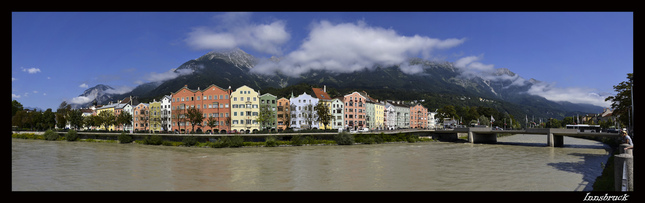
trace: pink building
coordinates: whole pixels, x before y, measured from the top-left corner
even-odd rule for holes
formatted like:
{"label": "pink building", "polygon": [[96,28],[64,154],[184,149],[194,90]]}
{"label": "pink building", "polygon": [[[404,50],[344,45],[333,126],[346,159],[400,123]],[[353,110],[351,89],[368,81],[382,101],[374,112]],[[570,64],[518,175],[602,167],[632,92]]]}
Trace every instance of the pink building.
{"label": "pink building", "polygon": [[362,128],[366,126],[366,98],[356,91],[352,93],[344,96],[343,99],[345,106],[344,112],[345,128],[349,128],[354,130]]}
{"label": "pink building", "polygon": [[428,113],[428,109],[424,107],[424,106],[420,104],[416,104],[415,106],[411,106],[410,109],[410,128],[427,128],[427,123],[428,119],[427,117]]}

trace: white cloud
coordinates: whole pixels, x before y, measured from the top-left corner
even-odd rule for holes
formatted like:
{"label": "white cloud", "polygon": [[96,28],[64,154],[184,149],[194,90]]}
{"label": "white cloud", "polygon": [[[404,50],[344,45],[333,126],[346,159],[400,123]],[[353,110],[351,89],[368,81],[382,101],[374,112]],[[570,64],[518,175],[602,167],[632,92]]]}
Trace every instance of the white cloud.
{"label": "white cloud", "polygon": [[[180,76],[189,74],[193,73],[193,70],[189,69],[182,69],[178,70],[176,69],[172,69],[166,72],[160,73],[158,73],[154,72],[150,73],[146,76],[145,75],[146,80],[150,81],[151,82],[160,82],[168,80],[173,79]],[[140,82],[142,81],[137,81]]]}
{"label": "white cloud", "polygon": [[549,100],[554,101],[564,101],[574,103],[579,103],[590,104],[599,106],[604,107],[611,107],[611,102],[603,100],[609,95],[601,95],[597,93],[594,89],[588,88],[580,88],[576,87],[562,88],[555,87],[555,83],[550,83],[540,82],[538,83],[534,83],[531,88],[526,92],[533,95],[541,96]]}
{"label": "white cloud", "polygon": [[290,39],[290,35],[285,29],[285,23],[279,20],[266,24],[254,24],[249,21],[250,14],[246,13],[228,13],[216,17],[220,26],[214,27],[199,27],[190,32],[186,41],[188,45],[196,49],[226,49],[248,47],[260,52],[279,55],[283,53],[280,46]]}
{"label": "white cloud", "polygon": [[479,77],[486,80],[495,81],[507,80],[513,82],[509,85],[511,86],[515,85],[520,86],[526,84],[526,80],[518,75],[516,74],[508,75],[503,72],[508,69],[499,69],[495,68],[493,64],[486,64],[479,62],[484,56],[469,56],[458,59],[454,63],[454,67],[458,68],[461,72],[461,76],[469,78]]}
{"label": "white cloud", "polygon": [[400,36],[394,30],[368,26],[365,22],[333,24],[327,21],[321,21],[313,24],[309,35],[299,48],[285,56],[278,62],[265,61],[255,66],[252,70],[257,73],[272,74],[276,72],[295,77],[312,70],[324,70],[333,72],[344,73],[374,68],[376,66],[384,66],[399,65],[408,73],[417,73],[421,70],[419,66],[412,66],[405,64],[410,57],[420,56],[427,59],[435,49],[444,49],[454,47],[463,43],[464,39],[449,39],[443,40],[420,36]]}
{"label": "white cloud", "polygon": [[121,86],[113,89],[109,89],[105,91],[106,93],[111,94],[122,94],[127,93],[133,90],[134,88],[135,87]]}
{"label": "white cloud", "polygon": [[11,80],[12,82],[18,79],[12,77]]}
{"label": "white cloud", "polygon": [[84,88],[88,88],[89,86],[87,84],[83,83],[84,84],[79,85],[79,87]]}
{"label": "white cloud", "polygon": [[22,96],[18,95],[12,93],[12,98],[19,98]]}
{"label": "white cloud", "polygon": [[68,101],[69,103],[74,104],[84,104],[90,102],[94,100],[94,97],[79,96],[74,98],[73,98]]}
{"label": "white cloud", "polygon": [[38,68],[32,68],[26,69],[22,67],[21,68],[23,72],[28,72],[30,74],[34,74],[42,71]]}

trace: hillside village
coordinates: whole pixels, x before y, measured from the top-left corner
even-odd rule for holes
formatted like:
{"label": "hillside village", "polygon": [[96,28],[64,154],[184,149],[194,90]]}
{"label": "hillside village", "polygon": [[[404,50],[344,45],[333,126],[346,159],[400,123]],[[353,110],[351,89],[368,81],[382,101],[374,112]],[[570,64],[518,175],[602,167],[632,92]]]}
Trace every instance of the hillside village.
{"label": "hillside village", "polygon": [[[142,103],[137,101],[136,97],[127,97],[115,103],[110,103],[106,105],[98,105],[94,103],[91,107],[81,109],[84,117],[97,116],[105,112],[117,117],[121,114],[127,112],[132,118],[130,125],[117,125],[83,126],[82,128],[88,130],[129,131],[134,132],[215,133],[248,133],[266,130],[270,132],[281,132],[288,129],[298,130],[311,129],[321,129],[332,130],[343,129],[348,131],[417,128],[425,129],[439,127],[435,118],[436,112],[429,111],[426,107],[418,103],[407,103],[399,101],[373,99],[365,91],[349,93],[341,97],[330,98],[326,86],[322,88],[312,88],[314,95],[293,93],[287,98],[279,98],[269,93],[263,94],[245,85],[236,89],[224,88],[213,85],[203,88],[191,89],[187,85],[169,95],[165,95],[160,101],[154,100],[148,103]],[[191,122],[191,111],[201,113],[201,121]]]}

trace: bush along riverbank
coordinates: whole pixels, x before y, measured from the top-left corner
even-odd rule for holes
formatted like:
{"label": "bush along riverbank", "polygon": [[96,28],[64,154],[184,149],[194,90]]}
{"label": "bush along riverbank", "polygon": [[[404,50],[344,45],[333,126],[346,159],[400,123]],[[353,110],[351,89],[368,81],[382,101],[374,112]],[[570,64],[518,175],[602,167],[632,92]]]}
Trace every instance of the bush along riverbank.
{"label": "bush along riverbank", "polygon": [[278,135],[258,137],[234,135],[228,136],[219,136],[216,138],[208,138],[196,136],[182,136],[180,142],[176,136],[169,137],[162,135],[147,135],[137,139],[131,134],[125,133],[119,134],[115,139],[93,139],[91,138],[81,139],[79,133],[73,130],[61,134],[50,130],[40,135],[29,133],[13,133],[11,138],[22,139],[33,139],[53,141],[67,141],[72,142],[76,141],[85,142],[99,142],[129,144],[161,145],[166,146],[200,147],[221,148],[252,147],[270,147],[293,146],[335,145],[373,144],[392,143],[401,143],[405,142],[409,143],[435,141],[437,140],[426,138],[420,138],[419,136],[405,133],[391,134],[352,134],[345,132],[339,133],[332,136],[300,135],[301,134],[287,135]]}

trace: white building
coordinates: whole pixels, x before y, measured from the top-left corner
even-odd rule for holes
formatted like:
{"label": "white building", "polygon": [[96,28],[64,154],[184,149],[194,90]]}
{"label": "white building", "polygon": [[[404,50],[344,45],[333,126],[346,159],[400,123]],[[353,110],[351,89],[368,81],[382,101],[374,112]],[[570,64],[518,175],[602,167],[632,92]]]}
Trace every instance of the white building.
{"label": "white building", "polygon": [[397,129],[396,114],[396,112],[393,105],[389,103],[386,103],[385,108],[385,128],[389,130]]}
{"label": "white building", "polygon": [[332,117],[331,121],[332,125],[332,129],[336,129],[343,128],[344,124],[344,104],[342,98],[333,98],[331,104],[331,113]]}
{"label": "white building", "polygon": [[170,131],[172,128],[172,121],[171,110],[172,96],[170,95],[164,95],[164,96],[161,100],[161,113],[162,121],[161,123],[164,131]]}
{"label": "white building", "polygon": [[123,107],[123,112],[127,112],[128,113],[132,116],[133,120],[131,120],[130,124],[125,126],[124,129],[124,130],[128,132],[132,132],[133,130],[134,122],[133,124],[134,117],[133,108],[131,104],[130,103],[126,103]]}
{"label": "white building", "polygon": [[292,107],[291,112],[291,127],[297,129],[311,129],[315,128],[318,129],[319,127],[317,119],[318,117],[316,112],[315,107],[318,103],[319,99],[310,95],[304,93],[296,97],[291,96],[290,101]]}
{"label": "white building", "polygon": [[429,129],[433,129],[439,127],[438,125],[437,127],[437,120],[439,120],[435,118],[435,115],[437,115],[437,112],[428,112],[427,123],[428,121],[427,125]]}

